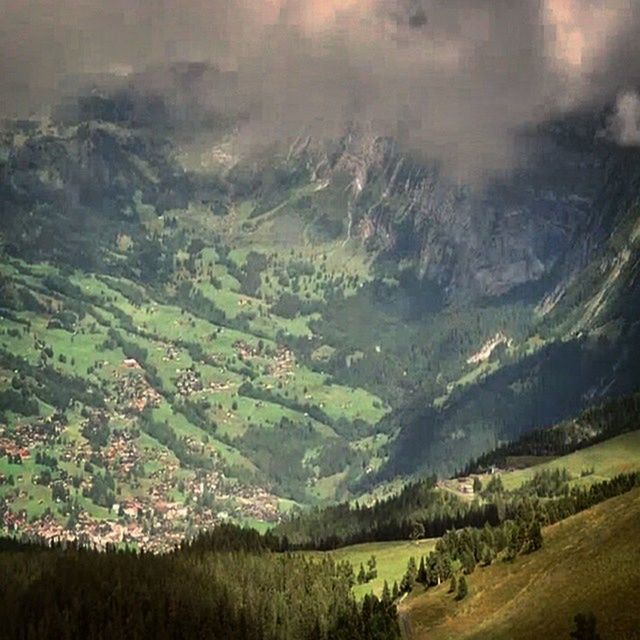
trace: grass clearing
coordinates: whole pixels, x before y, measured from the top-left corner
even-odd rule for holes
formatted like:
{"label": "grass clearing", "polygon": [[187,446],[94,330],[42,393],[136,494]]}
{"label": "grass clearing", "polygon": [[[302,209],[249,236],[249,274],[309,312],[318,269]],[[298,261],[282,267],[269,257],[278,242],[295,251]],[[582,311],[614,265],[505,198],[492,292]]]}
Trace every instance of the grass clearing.
{"label": "grass clearing", "polygon": [[[505,489],[510,490],[517,488],[527,481],[532,479],[536,473],[544,470],[567,469],[574,478],[578,478],[582,482],[602,481],[623,473],[627,473],[640,470],[640,430],[621,435],[548,462],[534,466],[501,474],[502,479]],[[593,474],[580,478],[582,472],[591,469],[595,470]],[[487,480],[489,476],[485,476],[482,481]]]}
{"label": "grass clearing", "polygon": [[360,598],[371,592],[379,596],[382,591],[385,579],[391,588],[395,580],[399,582],[406,571],[409,560],[412,556],[418,560],[420,556],[429,554],[435,546],[436,540],[432,539],[425,539],[417,541],[402,541],[378,542],[355,545],[330,552],[336,559],[349,561],[353,565],[356,576],[361,563],[366,567],[366,563],[372,555],[375,556],[378,575],[375,579],[366,584],[354,586],[354,594]]}

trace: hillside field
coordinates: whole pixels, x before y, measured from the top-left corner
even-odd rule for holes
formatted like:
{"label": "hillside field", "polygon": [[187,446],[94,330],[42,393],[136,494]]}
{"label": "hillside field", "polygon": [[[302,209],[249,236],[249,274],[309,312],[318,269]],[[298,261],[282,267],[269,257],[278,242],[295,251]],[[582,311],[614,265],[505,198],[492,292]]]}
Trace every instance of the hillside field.
{"label": "hillside field", "polygon": [[[145,286],[132,279],[61,269],[50,264],[8,260],[0,266],[0,286],[3,311],[0,323],[0,492],[18,517],[32,523],[50,512],[58,526],[66,523],[74,505],[99,519],[125,518],[140,505],[158,510],[147,498],[153,492],[162,501],[188,508],[197,498],[188,485],[202,481],[202,470],[212,471],[226,486],[217,486],[212,474],[205,488],[226,498],[205,498],[199,506],[229,513],[238,520],[270,521],[278,510],[274,500],[285,497],[301,502],[332,499],[350,470],[353,479],[368,465],[375,467],[382,462],[378,451],[385,438],[376,438],[374,426],[387,410],[379,398],[361,388],[348,387],[304,365],[282,341],[308,334],[307,316],[285,317],[272,313],[264,299],[241,293],[232,273],[244,273],[246,254],[239,254],[238,263],[222,260],[212,248],[202,248],[188,258],[176,258],[194,263],[186,294],[175,294],[184,266],[167,290]],[[109,473],[107,496],[91,493],[97,472]],[[270,516],[247,485],[270,489]],[[296,255],[282,262],[286,267],[301,259]],[[333,456],[321,455],[328,446]],[[250,497],[253,504],[241,506]]]}
{"label": "hillside field", "polygon": [[[578,450],[570,454],[554,458],[530,456],[525,458],[521,457],[513,461],[524,468],[500,470],[493,474],[484,473],[477,476],[485,487],[494,475],[499,475],[505,490],[510,491],[517,490],[536,476],[546,471],[567,470],[570,478],[569,486],[586,485],[610,479],[620,474],[629,473],[640,470],[640,430],[623,434]],[[451,478],[441,482],[442,488],[469,502],[476,497],[474,493],[469,491],[470,481],[466,478]]]}
{"label": "hillside field", "polygon": [[378,596],[381,594],[385,579],[391,588],[395,580],[399,582],[406,570],[410,557],[418,558],[422,555],[428,555],[435,545],[436,540],[425,539],[417,541],[406,541],[378,542],[355,545],[330,552],[336,560],[346,560],[351,563],[357,576],[361,562],[366,567],[366,563],[373,555],[376,559],[377,577],[366,584],[354,586],[354,593],[359,599],[368,593],[373,593]]}
{"label": "hillside field", "polygon": [[[522,469],[511,471],[502,475],[504,485],[507,490],[515,489],[527,481],[532,479],[536,472],[545,470],[566,469],[578,481],[602,481],[623,473],[629,473],[640,469],[640,430],[621,435],[561,457],[554,460]],[[581,478],[581,474],[590,470],[594,472]]]}
{"label": "hillside field", "polygon": [[[631,473],[640,470],[640,431],[634,431],[610,439],[556,459],[521,469],[499,473],[505,489],[504,498],[520,490],[521,487],[546,470],[565,469],[569,472],[569,486],[583,486],[608,480],[619,474]],[[421,556],[428,556],[435,546],[437,539],[399,540],[391,542],[373,542],[347,546],[331,552],[337,559],[350,561],[357,576],[361,563],[366,569],[368,560],[373,556],[376,560],[378,575],[374,580],[362,585],[357,584],[354,588],[355,593],[359,598],[370,592],[380,595],[385,579],[391,588],[395,580],[400,582],[407,568],[407,563],[412,556],[418,561]],[[484,500],[486,496],[460,493],[456,488],[458,480],[452,479],[440,484],[441,491],[452,492],[470,502],[477,499]],[[483,485],[489,481],[489,476],[482,476]],[[528,462],[533,462],[537,458],[533,457]],[[588,470],[588,474],[582,474]]]}
{"label": "hillside field", "polygon": [[446,584],[425,592],[418,588],[400,607],[401,613],[409,622],[411,640],[505,640],[509,639],[530,640],[545,638],[569,638],[575,614],[591,612],[596,616],[601,640],[632,640],[640,638],[640,611],[637,606],[637,595],[640,588],[640,490],[636,489],[629,493],[604,502],[591,509],[544,529],[544,547],[539,552],[517,558],[513,563],[498,562],[484,569],[478,569],[468,578],[469,594],[463,602],[456,602]]}

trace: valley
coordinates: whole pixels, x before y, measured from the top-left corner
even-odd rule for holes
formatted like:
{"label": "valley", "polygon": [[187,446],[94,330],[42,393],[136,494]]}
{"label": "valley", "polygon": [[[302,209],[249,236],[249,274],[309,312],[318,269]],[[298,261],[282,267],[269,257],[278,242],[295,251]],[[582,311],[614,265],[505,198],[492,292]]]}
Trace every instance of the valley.
{"label": "valley", "polygon": [[[2,485],[4,523],[8,530],[55,539],[80,538],[95,544],[132,544],[156,549],[169,548],[183,537],[227,519],[263,526],[280,521],[290,509],[366,494],[387,463],[398,426],[383,420],[407,396],[454,388],[456,377],[482,378],[482,371],[462,374],[475,344],[499,327],[518,334],[528,321],[526,304],[440,314],[437,290],[423,317],[413,315],[416,292],[401,286],[399,279],[379,274],[374,254],[355,243],[324,235],[317,228],[319,206],[338,224],[344,204],[332,185],[298,182],[260,200],[231,200],[216,176],[194,174],[186,180],[157,141],[140,132],[102,123],[75,127],[47,126],[9,129],[4,138],[8,161],[24,184],[40,181],[30,235],[20,232],[25,198],[14,180],[4,225],[5,251],[1,267],[2,315],[0,363],[2,370]],[[49,202],[73,196],[58,179],[76,161],[76,144],[85,144],[100,168],[107,162],[106,144],[118,150],[119,193],[114,195],[114,176],[105,178],[102,214],[65,202],[57,214]],[[165,181],[183,199],[182,208],[158,210]],[[451,354],[448,371],[440,355],[436,372],[433,350]],[[86,224],[96,224],[96,236],[81,235]],[[111,206],[124,207],[124,214],[113,214]],[[95,186],[106,176],[92,176]],[[261,201],[276,203],[270,210]]]}
{"label": "valley", "polygon": [[[521,468],[507,470],[495,469],[489,474],[473,474],[438,482],[435,491],[455,496],[461,504],[507,502],[511,499],[528,495],[546,499],[569,494],[573,489],[586,489],[595,484],[612,480],[619,475],[640,473],[640,431],[635,430],[547,462],[537,462],[535,456],[516,459]],[[340,560],[348,560],[356,570],[362,564],[365,568],[373,555],[376,562],[376,577],[364,583],[354,585],[354,592],[359,599],[370,592],[380,597],[385,581],[390,589],[394,583],[400,584],[411,559],[418,563],[420,557],[426,557],[436,548],[437,538],[419,537],[414,534],[415,523],[425,518],[423,532],[427,534],[429,527],[429,509],[424,499],[415,509],[408,498],[409,492],[405,491],[406,498],[399,497],[403,508],[397,511],[398,517],[410,523],[406,539],[384,542],[373,542],[341,547],[334,551],[325,552]],[[552,543],[559,554],[557,558],[547,551],[546,539],[563,527],[572,533],[565,533],[568,539],[571,535],[588,546],[592,555],[600,544],[598,536],[607,535],[607,519],[612,512],[604,505],[598,505],[581,514],[545,528],[543,532],[545,543],[542,554],[553,564],[561,557],[561,550]],[[401,615],[421,621],[421,611],[432,610],[435,597],[449,603],[449,609],[441,614],[444,620],[459,615],[460,607],[443,586],[421,595],[425,588],[417,584],[407,601],[402,600]],[[507,562],[496,564],[504,569],[490,571],[486,566],[473,573],[487,582],[478,587],[478,593],[484,593],[487,584],[492,584],[494,572],[523,580],[522,562],[518,561],[513,565]],[[632,529],[637,523],[637,498],[634,494],[613,499],[619,512],[625,511],[625,520]],[[598,512],[598,531],[584,532],[580,529],[595,518]],[[503,597],[508,598],[514,597],[513,586],[504,588]],[[498,611],[502,605],[491,602],[486,611]],[[593,598],[591,607],[582,607],[586,610],[597,610],[597,598]],[[560,620],[560,626],[567,626],[572,620]],[[622,544],[625,534],[621,534],[616,543]],[[514,621],[510,618],[505,623],[510,629]],[[463,626],[475,627],[464,620]],[[369,537],[375,536],[375,531],[369,530]],[[598,571],[605,571],[604,564],[599,566]],[[447,633],[455,634],[450,628]],[[493,577],[485,576],[486,571]],[[442,512],[435,511],[441,517]]]}
{"label": "valley", "polygon": [[[275,340],[278,333],[293,329],[287,319],[268,313],[262,301],[228,289],[216,324],[173,304],[162,304],[128,279],[76,273],[67,278],[52,266],[12,262],[3,267],[4,292],[32,305],[3,319],[2,362],[7,389],[4,396],[8,421],[1,436],[3,493],[11,511],[23,514],[7,523],[47,537],[65,537],[63,526],[89,510],[94,522],[68,527],[73,535],[88,533],[91,541],[149,543],[157,536],[166,545],[174,544],[191,529],[206,528],[226,518],[267,523],[279,520],[289,498],[301,503],[331,498],[349,463],[357,475],[363,463],[376,465],[376,453],[386,439],[373,428],[385,411],[383,401],[364,390],[345,387],[297,362],[291,349]],[[70,386],[83,392],[83,402],[68,404]],[[198,290],[191,296],[215,310],[215,303]],[[45,515],[54,522],[27,526]],[[328,447],[334,454],[319,456],[321,447]],[[278,494],[265,488],[279,481]],[[95,489],[96,479],[107,487],[101,492]],[[231,278],[219,263],[220,276]]]}
{"label": "valley", "polygon": [[[160,618],[165,621],[157,633],[180,633],[181,628],[206,629],[216,612],[225,612],[226,623],[216,618],[215,628],[241,629],[242,639],[258,632],[299,639],[325,627],[329,637],[344,638],[459,638],[513,637],[566,636],[582,620],[595,620],[601,638],[637,637],[637,613],[633,607],[620,607],[620,601],[631,602],[639,581],[636,568],[640,459],[637,453],[639,431],[635,430],[540,464],[530,455],[525,468],[494,471],[489,477],[473,475],[483,486],[474,486],[474,500],[502,506],[503,516],[458,529],[448,529],[441,538],[424,538],[434,514],[423,500],[430,492],[443,497],[453,488],[413,485],[387,503],[403,518],[411,518],[413,530],[424,516],[423,528],[409,539],[358,544],[330,551],[287,551],[290,543],[278,528],[265,535],[223,523],[169,553],[138,555],[129,551],[77,549],[74,545],[45,547],[5,538],[0,541],[0,569],[11,578],[11,589],[3,591],[0,608],[15,613],[7,616],[9,634],[15,634],[26,622],[25,601],[40,601],[39,625],[32,628],[44,638],[68,629],[68,618],[58,616],[59,607],[82,616],[79,600],[68,597],[84,583],[83,602],[92,603],[91,634],[102,628],[147,634]],[[104,590],[113,580],[136,590],[135,601],[146,601],[149,619],[130,607],[134,601],[119,588],[106,599]],[[391,521],[392,510],[373,507],[356,509],[358,513],[376,513],[380,524]],[[195,581],[209,600],[189,595]],[[170,593],[175,609],[163,610],[163,594]],[[161,573],[169,579],[164,587],[151,577]],[[289,623],[281,629],[278,621],[284,613]],[[418,499],[419,511],[411,511],[412,500]],[[460,500],[468,500],[467,492],[461,491]],[[262,629],[265,619],[273,631]],[[264,596],[274,601],[267,607]]]}
{"label": "valley", "polygon": [[[595,313],[593,299],[584,299],[584,312],[576,324],[563,305],[585,287],[586,269],[553,306],[539,312],[539,296],[502,294],[463,302],[450,286],[417,275],[414,259],[398,260],[384,247],[345,227],[345,210],[364,211],[362,198],[389,198],[407,164],[387,172],[390,151],[381,143],[368,159],[370,180],[356,196],[348,189],[352,167],[342,155],[322,178],[323,150],[305,147],[274,158],[274,165],[200,166],[191,152],[142,129],[98,121],[63,124],[50,122],[10,123],[4,133],[4,170],[14,177],[6,186],[2,232],[0,360],[1,381],[0,491],[5,530],[50,538],[164,549],[220,522],[232,521],[266,528],[305,508],[345,500],[367,500],[397,491],[407,479],[434,472],[446,479],[470,459],[528,431],[569,417],[598,398],[633,391],[639,341],[635,326],[619,314],[613,279],[605,274]],[[622,237],[622,229],[636,219],[632,209],[609,242],[616,251],[626,242],[626,270],[637,250],[638,234]],[[578,368],[581,374],[567,385],[566,371]],[[624,272],[612,263],[617,279]]]}
{"label": "valley", "polygon": [[430,0],[112,0],[0,0],[0,639],[22,640],[640,640],[640,296],[640,3],[623,0],[450,1]]}

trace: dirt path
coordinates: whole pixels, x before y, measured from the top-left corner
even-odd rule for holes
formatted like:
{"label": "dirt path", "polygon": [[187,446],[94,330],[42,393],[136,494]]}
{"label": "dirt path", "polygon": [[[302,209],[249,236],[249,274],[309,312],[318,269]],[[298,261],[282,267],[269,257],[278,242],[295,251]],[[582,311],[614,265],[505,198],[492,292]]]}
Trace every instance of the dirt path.
{"label": "dirt path", "polygon": [[[408,614],[398,608],[398,620],[401,633],[403,640],[413,640],[413,634],[411,626],[411,622]],[[402,597],[398,603],[399,605],[406,598],[407,594],[405,593]]]}
{"label": "dirt path", "polygon": [[400,629],[403,640],[413,640],[413,636],[409,616],[405,613],[399,611],[398,616]]}

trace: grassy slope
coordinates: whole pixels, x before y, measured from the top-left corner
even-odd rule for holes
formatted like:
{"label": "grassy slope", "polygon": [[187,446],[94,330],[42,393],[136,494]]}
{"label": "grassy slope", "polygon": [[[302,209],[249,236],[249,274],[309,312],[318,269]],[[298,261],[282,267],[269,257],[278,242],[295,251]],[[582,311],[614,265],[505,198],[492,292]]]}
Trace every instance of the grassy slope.
{"label": "grassy slope", "polygon": [[505,488],[510,489],[515,487],[532,478],[535,472],[545,469],[565,468],[573,475],[579,476],[584,469],[593,469],[594,473],[587,477],[597,480],[601,480],[611,478],[618,474],[631,472],[640,469],[640,430],[622,435],[575,452],[571,454],[537,466],[508,473],[504,477]]}
{"label": "grassy slope", "polygon": [[[587,483],[609,479],[618,474],[631,472],[640,469],[640,431],[635,431],[611,439],[546,463],[515,471],[502,473],[503,483],[507,489],[515,489],[533,477],[535,473],[544,469],[565,468],[575,477],[575,483]],[[355,545],[343,548],[333,552],[339,559],[349,560],[357,574],[360,563],[366,566],[366,562],[373,555],[377,558],[378,578],[368,584],[355,586],[355,593],[360,597],[371,591],[379,595],[385,579],[391,587],[395,579],[399,582],[406,570],[408,560],[412,556],[418,558],[422,555],[428,555],[435,545],[435,540],[428,539],[417,542],[407,541],[380,542]],[[581,479],[581,470],[594,467],[595,473]],[[640,504],[638,508],[640,517]]]}
{"label": "grassy slope", "polygon": [[513,563],[499,562],[485,569],[478,569],[469,578],[470,595],[461,604],[455,601],[445,585],[424,593],[417,592],[401,605],[401,612],[409,618],[412,639],[443,640],[453,638],[457,640],[568,638],[575,613],[592,611],[596,616],[602,640],[640,639],[640,611],[637,606],[637,594],[640,587],[640,488],[629,493],[607,501],[587,511],[545,529],[545,542],[542,550],[529,556],[520,557]]}
{"label": "grassy slope", "polygon": [[524,469],[505,473],[502,477],[505,488],[509,490],[514,489],[533,477],[535,473],[543,470],[566,469],[575,477],[579,477],[583,470],[593,469],[594,473],[584,478],[584,480],[597,481],[611,478],[618,474],[631,472],[640,469],[640,430],[621,435],[551,461]]}
{"label": "grassy slope", "polygon": [[[244,363],[238,362],[235,343],[241,341],[255,346],[261,338],[253,333],[230,329],[183,312],[178,306],[157,303],[145,289],[123,278],[97,277],[92,274],[76,272],[68,280],[94,301],[94,309],[127,340],[147,350],[147,362],[156,368],[162,383],[158,390],[176,393],[175,379],[179,370],[191,366],[201,374],[204,387],[193,399],[209,400],[211,407],[207,416],[218,424],[219,433],[231,438],[242,436],[251,425],[269,429],[284,417],[300,424],[311,424],[323,439],[336,437],[333,429],[279,403],[278,397],[321,405],[332,418],[363,419],[373,425],[384,413],[376,397],[363,390],[325,383],[325,376],[314,372],[296,362],[292,366],[292,376],[286,378],[282,389],[278,388],[278,378],[260,374],[271,361],[269,357],[257,356]],[[96,318],[89,314],[79,324],[75,334],[59,329],[48,329],[48,317],[42,314],[23,311],[16,314],[32,323],[29,332],[23,332],[23,326],[3,318],[2,329],[16,331],[15,336],[0,332],[0,346],[37,364],[40,352],[34,348],[34,335],[51,346],[55,354],[52,364],[67,373],[102,384],[109,384],[126,356],[120,348],[105,349],[101,346],[107,338],[107,328],[96,322]],[[43,286],[42,277],[60,273],[54,266],[18,262],[0,265],[0,272],[41,299],[56,305],[61,304],[61,296]],[[256,386],[273,387],[274,403],[237,396],[237,389],[247,377],[234,371],[242,364],[257,370]],[[173,413],[164,400],[154,414],[155,419],[166,419],[179,436],[188,436],[200,442],[207,434],[180,414]],[[227,462],[250,469],[256,468],[244,453],[208,435],[210,449],[218,451]],[[219,362],[217,367],[193,360],[186,349],[175,344],[180,339],[203,345],[207,354]],[[155,333],[156,339],[129,332],[109,309],[113,306],[129,317],[133,325],[150,335]],[[331,498],[336,489],[333,475],[309,492],[315,497]],[[114,287],[118,283],[139,291],[145,301],[139,307]],[[277,328],[288,328],[288,321],[268,313],[267,318]],[[174,348],[175,360],[168,361],[164,353],[169,344]],[[227,389],[212,391],[208,388],[211,383],[225,383]],[[90,374],[88,370],[99,359],[104,365]],[[60,353],[70,356],[64,364],[57,360]],[[264,337],[264,344],[275,349],[275,342]],[[39,499],[35,503],[43,510],[47,505]],[[230,290],[213,292],[237,296]]]}
{"label": "grassy slope", "polygon": [[366,563],[372,555],[376,558],[378,577],[365,585],[356,585],[354,589],[356,596],[361,597],[370,592],[380,596],[385,579],[392,586],[395,579],[399,582],[406,570],[408,561],[411,556],[417,559],[423,555],[428,555],[433,549],[435,545],[435,540],[428,539],[417,541],[402,541],[369,543],[350,546],[331,552],[338,560],[347,560],[352,564],[357,575],[361,563],[366,567]]}
{"label": "grassy slope", "polygon": [[[640,470],[640,430],[618,436],[567,455],[550,460],[544,457],[544,462],[536,464],[536,458],[532,457],[527,460],[529,467],[500,473],[505,490],[514,490],[533,478],[535,474],[546,470],[567,469],[571,475],[573,484],[589,484],[612,478],[619,474]],[[473,494],[460,493],[458,482],[452,479],[444,482],[445,488],[461,498],[469,501],[473,499]],[[485,486],[491,476],[486,474],[479,477]],[[582,471],[593,470],[589,475],[581,476]]]}

